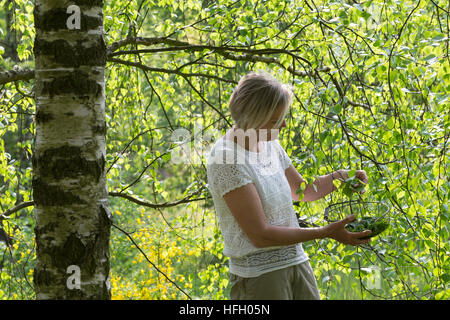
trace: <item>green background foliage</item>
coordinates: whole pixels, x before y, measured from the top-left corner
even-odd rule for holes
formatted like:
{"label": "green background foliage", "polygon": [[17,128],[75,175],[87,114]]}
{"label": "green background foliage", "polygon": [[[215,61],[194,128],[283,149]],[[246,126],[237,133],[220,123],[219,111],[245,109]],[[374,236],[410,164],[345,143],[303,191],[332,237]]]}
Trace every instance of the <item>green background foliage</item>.
{"label": "green background foliage", "polygon": [[[111,196],[111,207],[115,221],[111,238],[111,280],[113,299],[228,299],[228,259],[221,254],[223,246],[206,180],[207,147],[233,124],[226,104],[239,77],[252,70],[268,70],[280,80],[291,85],[295,95],[280,140],[300,174],[310,183],[318,176],[339,169],[365,169],[369,179],[363,199],[387,202],[390,207],[390,228],[365,247],[349,247],[328,239],[303,243],[310,258],[323,299],[449,299],[449,249],[448,166],[450,68],[449,61],[449,3],[445,0],[419,1],[398,0],[336,1],[321,0],[263,1],[109,1],[104,4],[105,40],[109,49],[116,41],[129,39],[128,44],[116,46],[109,55],[106,69],[107,165],[108,190],[144,201],[139,204],[120,196]],[[31,199],[31,155],[35,129],[32,116],[36,113],[32,80],[11,82],[1,86],[0,95],[0,213]],[[33,210],[28,206],[1,220],[3,230],[12,238],[10,246],[0,241],[0,299],[33,299],[32,276],[34,259]],[[18,60],[12,59],[5,41],[0,42],[0,70],[33,69],[33,2],[24,0],[10,1],[2,0],[0,16],[0,39],[11,33],[16,40]],[[299,216],[311,222],[322,223],[323,208],[344,198],[343,193],[335,192],[326,198],[312,203],[304,203],[298,208]],[[179,128],[191,133],[203,127],[200,137],[179,141],[172,135]],[[6,30],[6,10],[14,12],[11,30]],[[184,161],[175,161],[174,155],[180,155]],[[192,154],[181,154],[182,147]],[[143,39],[159,39],[151,43]]]}

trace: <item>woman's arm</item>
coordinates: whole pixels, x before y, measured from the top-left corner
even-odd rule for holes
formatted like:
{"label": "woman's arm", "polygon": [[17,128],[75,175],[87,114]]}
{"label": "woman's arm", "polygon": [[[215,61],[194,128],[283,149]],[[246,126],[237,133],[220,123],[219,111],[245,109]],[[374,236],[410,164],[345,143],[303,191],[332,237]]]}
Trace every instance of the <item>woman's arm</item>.
{"label": "woman's arm", "polygon": [[349,222],[355,218],[353,215],[345,219],[328,225],[324,227],[310,228],[287,227],[268,225],[259,195],[253,183],[251,183],[228,192],[224,195],[224,199],[228,207],[241,228],[255,247],[264,247],[288,245],[327,237],[332,238],[342,243],[356,245],[367,243],[367,240],[363,240],[357,239],[368,235],[370,231],[355,233],[348,232],[344,227]]}
{"label": "woman's arm", "polygon": [[[317,187],[316,188],[311,184],[307,184],[305,189],[303,191],[303,197],[301,201],[306,202],[314,201],[322,198],[329,194],[337,189],[332,182],[337,179],[343,181],[348,179],[348,170],[338,170],[327,175],[319,176],[313,184]],[[299,201],[299,196],[296,192],[300,187],[302,183],[307,183],[303,178],[298,172],[292,164],[285,170],[285,174],[291,188],[291,196],[294,201]],[[357,170],[355,174],[358,179],[365,183],[368,181],[367,176],[364,170]],[[363,189],[362,193],[365,191]]]}

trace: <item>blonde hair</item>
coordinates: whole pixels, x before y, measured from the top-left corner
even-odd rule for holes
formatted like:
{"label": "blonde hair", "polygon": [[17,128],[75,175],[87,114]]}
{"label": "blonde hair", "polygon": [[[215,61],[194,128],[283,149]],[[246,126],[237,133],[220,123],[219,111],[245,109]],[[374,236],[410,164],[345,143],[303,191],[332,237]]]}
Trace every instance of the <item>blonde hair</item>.
{"label": "blonde hair", "polygon": [[267,72],[262,71],[252,72],[243,76],[235,88],[229,100],[229,107],[232,117],[238,128],[246,130],[250,128],[258,129],[266,124],[270,119],[278,107],[283,107],[284,109],[274,128],[279,128],[284,120],[284,117],[287,112],[289,107],[292,102],[292,91],[290,86],[280,82]]}

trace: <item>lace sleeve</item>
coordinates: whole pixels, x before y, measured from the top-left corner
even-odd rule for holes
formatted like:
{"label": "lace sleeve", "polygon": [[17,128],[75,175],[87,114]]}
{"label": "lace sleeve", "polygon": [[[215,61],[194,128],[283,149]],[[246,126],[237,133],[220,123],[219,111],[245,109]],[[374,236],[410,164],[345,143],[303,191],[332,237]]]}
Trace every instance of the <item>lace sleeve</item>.
{"label": "lace sleeve", "polygon": [[277,139],[275,141],[278,149],[280,160],[284,171],[285,170],[292,164],[292,162],[290,158],[286,152]]}
{"label": "lace sleeve", "polygon": [[208,183],[210,184],[210,188],[215,190],[221,197],[230,191],[247,184],[253,182],[250,173],[248,169],[245,165],[239,164],[211,164],[208,168]]}

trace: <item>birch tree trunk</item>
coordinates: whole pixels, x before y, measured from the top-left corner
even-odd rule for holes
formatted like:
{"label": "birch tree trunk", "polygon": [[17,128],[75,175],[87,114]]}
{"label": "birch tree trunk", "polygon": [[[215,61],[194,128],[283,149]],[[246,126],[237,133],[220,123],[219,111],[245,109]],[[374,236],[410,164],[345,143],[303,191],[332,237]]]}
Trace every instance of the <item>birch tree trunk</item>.
{"label": "birch tree trunk", "polygon": [[[34,282],[37,299],[110,299],[109,270],[109,242],[111,225],[105,166],[105,136],[106,132],[105,111],[105,88],[104,69],[106,62],[106,47],[104,39],[102,0],[36,0],[34,12],[36,35],[34,46],[37,114],[35,119],[36,127],[33,156],[33,191],[35,219],[36,259]],[[73,5],[80,9],[78,13],[67,13],[68,7]],[[80,26],[75,24],[79,16]]]}

